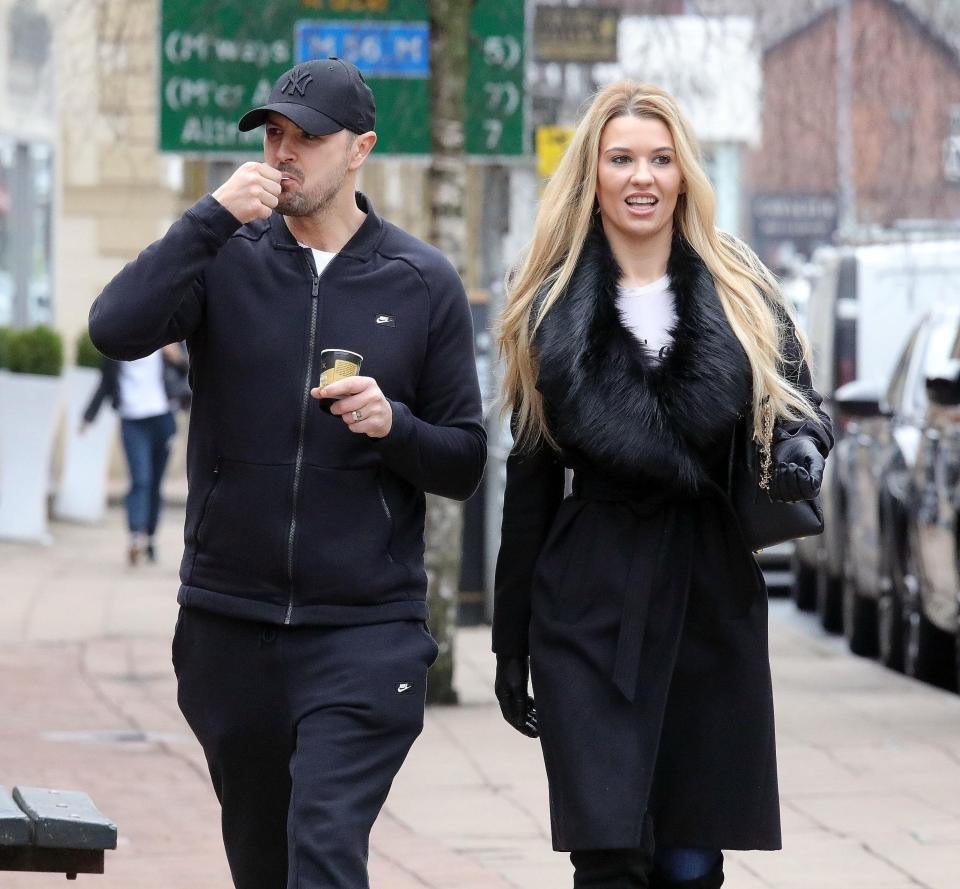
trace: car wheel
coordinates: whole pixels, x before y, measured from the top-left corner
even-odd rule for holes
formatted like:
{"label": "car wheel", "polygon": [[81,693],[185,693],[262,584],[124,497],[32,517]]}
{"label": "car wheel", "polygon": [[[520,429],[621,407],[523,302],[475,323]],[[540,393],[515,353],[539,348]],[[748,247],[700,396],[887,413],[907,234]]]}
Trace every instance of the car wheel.
{"label": "car wheel", "polygon": [[902,590],[904,582],[904,552],[906,537],[906,528],[902,520],[895,517],[892,510],[881,516],[881,565],[878,595],[877,612],[879,660],[887,668],[902,672],[904,668],[904,615]]}
{"label": "car wheel", "polygon": [[855,584],[848,577],[843,586],[843,629],[850,651],[858,656],[875,657],[878,653],[877,602],[860,595]]}
{"label": "car wheel", "polygon": [[802,611],[813,611],[816,607],[816,571],[794,554],[792,558],[791,566],[793,577],[791,589],[791,596],[797,608]]}
{"label": "car wheel", "polygon": [[955,672],[953,689],[960,691],[960,627],[959,625],[954,640],[954,664]]}
{"label": "car wheel", "polygon": [[[839,563],[842,571],[839,576],[830,573],[830,563],[825,542],[819,552],[816,570],[816,612],[823,628],[830,633],[843,633],[843,566],[845,562],[844,551],[840,552]],[[840,496],[834,520],[842,523],[840,528],[843,528],[847,520],[844,498]],[[845,551],[846,531],[842,531],[835,543]]]}
{"label": "car wheel", "polygon": [[842,596],[843,583],[842,578],[831,575],[826,564],[822,563],[817,566],[816,573],[816,612],[824,629],[832,633],[840,633],[843,629],[843,619]]}
{"label": "car wheel", "polygon": [[882,582],[877,605],[878,643],[878,658],[885,667],[900,672],[904,671],[904,621],[901,601],[893,584],[888,578]]}
{"label": "car wheel", "polygon": [[850,523],[845,521],[843,548],[843,581],[841,595],[843,632],[851,652],[859,656],[874,657],[877,652],[876,602],[863,596],[859,590],[852,554],[853,550],[850,539]]}
{"label": "car wheel", "polygon": [[935,626],[924,614],[915,558],[908,541],[903,586],[904,642],[903,649],[904,671],[908,676],[949,689],[954,688],[957,680],[954,637]]}

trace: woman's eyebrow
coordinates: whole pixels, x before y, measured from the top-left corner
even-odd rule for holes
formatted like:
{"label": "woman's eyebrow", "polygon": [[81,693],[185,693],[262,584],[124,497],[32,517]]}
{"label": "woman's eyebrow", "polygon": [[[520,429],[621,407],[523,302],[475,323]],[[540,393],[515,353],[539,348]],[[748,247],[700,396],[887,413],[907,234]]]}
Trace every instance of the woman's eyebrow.
{"label": "woman's eyebrow", "polygon": [[[624,147],[615,146],[607,149],[602,153],[621,152],[631,153],[632,149]],[[654,154],[658,153],[667,152],[675,153],[674,149],[665,145],[664,147],[655,148],[650,153]]]}

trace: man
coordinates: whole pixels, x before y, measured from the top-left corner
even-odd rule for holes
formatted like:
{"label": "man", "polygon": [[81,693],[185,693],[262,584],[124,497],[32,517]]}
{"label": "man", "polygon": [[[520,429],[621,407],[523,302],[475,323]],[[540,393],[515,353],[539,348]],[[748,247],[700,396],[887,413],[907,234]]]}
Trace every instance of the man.
{"label": "man", "polygon": [[[354,192],[355,176],[376,142],[374,97],[356,67],[336,58],[300,64],[278,79],[267,104],[244,115],[241,131],[265,124],[264,163],[245,163],[214,193],[203,198],[110,282],[91,308],[90,331],[95,344],[110,357],[129,361],[182,338],[188,342],[193,401],[188,452],[189,491],[174,658],[180,707],[202,745],[221,806],[226,852],[237,889],[360,889],[367,886],[368,835],[401,763],[422,727],[425,677],[438,649],[425,627],[424,491],[464,500],[477,488],[486,458],[469,311],[461,281],[439,252],[377,217],[367,198]],[[320,352],[341,348],[363,355],[362,374],[318,388]],[[336,399],[327,412],[311,399]]]}

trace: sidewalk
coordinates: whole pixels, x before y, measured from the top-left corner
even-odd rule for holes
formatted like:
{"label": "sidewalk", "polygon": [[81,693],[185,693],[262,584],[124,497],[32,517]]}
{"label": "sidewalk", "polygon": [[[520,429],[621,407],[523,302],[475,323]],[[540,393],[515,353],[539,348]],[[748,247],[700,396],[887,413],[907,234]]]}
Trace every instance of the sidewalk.
{"label": "sidewalk", "polygon": [[[0,706],[0,783],[84,789],[119,827],[120,847],[107,855],[106,875],[78,879],[100,889],[230,889],[220,841],[217,808],[200,751],[177,710],[168,646],[176,614],[175,594],[182,512],[170,509],[160,537],[160,565],[129,569],[123,562],[124,537],[119,510],[112,509],[103,527],[53,526],[54,546],[43,548],[0,543]],[[785,849],[782,853],[731,853],[726,886],[736,889],[953,889],[960,871],[960,698],[911,682],[851,656],[784,601],[772,607],[771,638],[774,659]],[[457,677],[463,705],[429,710],[425,730],[400,774],[372,837],[371,885],[379,889],[570,889],[567,857],[550,851],[546,788],[538,746],[503,725],[494,698],[487,630],[467,630],[459,635]],[[61,885],[62,875],[1,874],[3,889]]]}

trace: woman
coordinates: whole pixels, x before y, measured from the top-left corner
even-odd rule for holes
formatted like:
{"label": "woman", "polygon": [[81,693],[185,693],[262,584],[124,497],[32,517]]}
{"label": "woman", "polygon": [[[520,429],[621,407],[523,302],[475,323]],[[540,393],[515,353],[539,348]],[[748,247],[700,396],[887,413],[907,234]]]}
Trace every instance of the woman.
{"label": "woman", "polygon": [[[513,408],[514,449],[508,460],[501,547],[497,566],[494,626],[498,696],[504,716],[518,731],[541,740],[549,784],[554,848],[571,852],[575,887],[719,887],[723,881],[721,849],[779,849],[780,836],[764,580],[739,528],[725,488],[733,441],[747,423],[761,451],[770,496],[786,501],[816,496],[833,435],[805,361],[806,348],[772,276],[745,245],[714,228],[714,197],[688,124],[669,93],[625,80],[603,89],[594,100],[544,195],[528,254],[511,282],[501,330],[507,404]],[[573,470],[572,495],[564,497],[565,467]],[[528,655],[537,703],[527,696]]]}
{"label": "woman", "polygon": [[80,428],[81,434],[95,421],[104,400],[108,398],[121,417],[122,442],[130,476],[130,487],[125,499],[129,536],[126,560],[134,567],[143,555],[150,562],[156,562],[155,535],[162,507],[162,482],[170,452],[170,442],[176,431],[175,410],[189,405],[190,392],[187,380],[188,359],[185,344],[175,342],[143,358],[125,363],[104,358],[100,382],[84,412]]}

